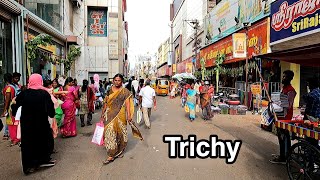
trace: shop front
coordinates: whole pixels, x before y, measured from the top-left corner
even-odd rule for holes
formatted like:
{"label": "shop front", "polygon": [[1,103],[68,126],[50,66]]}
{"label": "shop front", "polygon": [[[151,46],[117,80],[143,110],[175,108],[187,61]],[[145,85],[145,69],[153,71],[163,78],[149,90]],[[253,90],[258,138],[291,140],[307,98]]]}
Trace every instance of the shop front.
{"label": "shop front", "polygon": [[[307,3],[303,0],[278,0],[271,4],[270,42],[272,53],[262,56],[262,59],[280,60],[281,72],[288,70],[292,70],[295,74],[292,84],[297,93],[295,100],[294,106],[297,107],[304,105],[304,102],[302,96],[307,93],[306,80],[320,73],[320,42],[320,20],[319,16],[320,10],[320,1],[311,1]],[[297,11],[290,11],[293,7]],[[286,12],[290,14],[287,15],[283,14]],[[295,12],[301,12],[299,13],[293,13]]]}
{"label": "shop front", "polygon": [[192,63],[192,57],[189,58],[177,64],[177,69],[176,67],[177,73],[176,71],[177,75],[179,73],[192,73],[193,64]]}
{"label": "shop front", "polygon": [[167,77],[172,76],[172,71],[173,73],[172,67],[167,66],[169,65],[165,65],[161,67],[157,70],[157,76],[158,78],[163,77]]}
{"label": "shop front", "polygon": [[[197,63],[197,68],[201,69],[202,64],[206,68],[205,79],[211,79],[214,72],[214,68],[216,65],[216,58],[223,55],[225,57],[222,65],[221,78],[224,82],[222,84],[233,87],[235,86],[235,81],[245,81],[245,58],[234,58],[234,53],[233,38],[232,35],[224,38],[219,41],[204,48],[200,50],[200,57]],[[246,30],[241,30],[236,33],[247,33],[247,54],[249,61],[248,65],[249,67],[249,80],[253,82],[260,80],[255,70],[256,66],[253,60],[255,56],[262,54],[267,54],[269,47],[269,17],[257,22],[250,27]],[[258,62],[259,65],[266,62],[260,63]]]}

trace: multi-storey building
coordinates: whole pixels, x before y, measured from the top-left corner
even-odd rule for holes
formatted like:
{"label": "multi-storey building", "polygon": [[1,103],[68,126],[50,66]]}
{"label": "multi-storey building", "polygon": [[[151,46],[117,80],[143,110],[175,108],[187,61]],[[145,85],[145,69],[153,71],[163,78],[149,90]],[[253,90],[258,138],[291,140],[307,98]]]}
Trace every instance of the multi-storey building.
{"label": "multi-storey building", "polygon": [[170,20],[172,25],[171,26],[172,30],[171,35],[171,46],[170,50],[171,54],[171,59],[168,64],[171,65],[175,73],[192,72],[194,68],[196,54],[198,54],[198,48],[194,48],[202,46],[204,42],[203,23],[204,18],[207,12],[207,8],[211,8],[212,3],[208,3],[208,0],[202,0],[199,4],[199,0],[174,0],[170,7],[171,11]]}

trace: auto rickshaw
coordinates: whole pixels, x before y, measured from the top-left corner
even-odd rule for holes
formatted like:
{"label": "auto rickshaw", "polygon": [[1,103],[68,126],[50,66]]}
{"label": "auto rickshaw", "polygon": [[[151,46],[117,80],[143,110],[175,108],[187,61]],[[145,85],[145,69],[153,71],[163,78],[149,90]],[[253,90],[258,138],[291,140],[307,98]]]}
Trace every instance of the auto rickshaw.
{"label": "auto rickshaw", "polygon": [[157,95],[168,95],[169,91],[169,80],[164,78],[157,78],[155,82],[155,88],[154,88]]}

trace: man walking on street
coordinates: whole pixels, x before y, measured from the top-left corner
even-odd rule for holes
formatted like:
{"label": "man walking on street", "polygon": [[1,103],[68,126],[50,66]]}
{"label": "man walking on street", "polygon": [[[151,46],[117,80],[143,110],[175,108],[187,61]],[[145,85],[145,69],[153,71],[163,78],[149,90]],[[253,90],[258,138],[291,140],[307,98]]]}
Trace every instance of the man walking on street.
{"label": "man walking on street", "polygon": [[143,118],[145,122],[145,125],[150,129],[151,127],[150,120],[152,105],[156,111],[156,100],[155,95],[156,97],[155,91],[154,89],[150,87],[150,80],[147,80],[145,84],[145,87],[142,88],[139,94],[140,98],[139,99],[139,104],[141,105],[140,107],[142,108]]}

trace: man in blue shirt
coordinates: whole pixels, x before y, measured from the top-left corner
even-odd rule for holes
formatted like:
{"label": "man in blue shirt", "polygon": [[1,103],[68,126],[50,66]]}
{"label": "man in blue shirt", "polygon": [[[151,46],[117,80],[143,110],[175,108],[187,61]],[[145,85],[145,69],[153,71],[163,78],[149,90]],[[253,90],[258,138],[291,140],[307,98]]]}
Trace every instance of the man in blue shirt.
{"label": "man in blue shirt", "polygon": [[310,90],[310,94],[309,92],[305,97],[304,95],[304,99],[306,103],[305,118],[303,119],[307,119],[306,115],[311,116],[317,119],[320,119],[320,99],[319,78],[315,77],[314,77],[307,80],[307,83]]}

